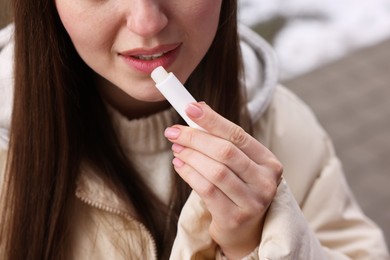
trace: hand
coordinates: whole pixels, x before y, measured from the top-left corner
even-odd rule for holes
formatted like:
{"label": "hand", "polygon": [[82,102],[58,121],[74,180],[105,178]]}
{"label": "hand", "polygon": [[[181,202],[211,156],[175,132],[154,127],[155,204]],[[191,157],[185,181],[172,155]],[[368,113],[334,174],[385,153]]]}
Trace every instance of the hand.
{"label": "hand", "polygon": [[192,188],[202,198],[212,217],[209,232],[214,241],[219,245],[225,256],[231,259],[241,258],[247,255],[257,247],[261,238],[263,223],[265,214],[274,197],[282,175],[282,165],[270,151],[255,139],[248,134],[240,127],[224,118],[215,112],[207,105],[203,103],[195,103],[189,105],[186,111],[187,115],[196,123],[206,130],[206,132],[180,125],[176,125],[166,129],[165,135],[173,144],[172,148],[174,156],[173,162],[175,170]]}

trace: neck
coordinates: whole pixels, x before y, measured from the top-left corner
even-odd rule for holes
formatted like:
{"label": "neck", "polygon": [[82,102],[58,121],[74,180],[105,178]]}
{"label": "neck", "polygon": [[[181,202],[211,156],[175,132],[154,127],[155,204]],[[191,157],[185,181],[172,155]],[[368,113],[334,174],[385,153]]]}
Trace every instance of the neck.
{"label": "neck", "polygon": [[100,94],[107,103],[123,115],[129,119],[136,119],[148,116],[164,110],[170,107],[169,103],[165,100],[156,102],[148,102],[135,99],[113,84],[104,79],[100,77],[97,82]]}

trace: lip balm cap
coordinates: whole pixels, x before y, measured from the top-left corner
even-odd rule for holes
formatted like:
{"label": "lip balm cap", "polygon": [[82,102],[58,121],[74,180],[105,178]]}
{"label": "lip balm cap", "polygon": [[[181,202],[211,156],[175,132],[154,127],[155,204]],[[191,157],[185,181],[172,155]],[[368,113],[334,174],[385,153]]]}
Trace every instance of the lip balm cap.
{"label": "lip balm cap", "polygon": [[168,76],[169,75],[167,71],[161,66],[158,67],[152,71],[151,76],[151,77],[155,82],[157,84],[165,80]]}

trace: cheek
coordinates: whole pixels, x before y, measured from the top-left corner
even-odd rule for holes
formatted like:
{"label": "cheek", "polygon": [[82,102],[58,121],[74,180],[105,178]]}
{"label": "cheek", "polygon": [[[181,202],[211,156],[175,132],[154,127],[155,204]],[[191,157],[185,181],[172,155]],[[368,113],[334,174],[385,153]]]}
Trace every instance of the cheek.
{"label": "cheek", "polygon": [[203,3],[195,10],[194,17],[197,19],[193,21],[191,27],[199,31],[202,35],[198,35],[199,41],[203,40],[207,44],[211,44],[211,43],[215,36],[216,32],[218,28],[220,13],[221,5],[221,1],[215,0],[212,1],[208,0],[198,1]]}
{"label": "cheek", "polygon": [[207,52],[211,45],[217,31],[219,19],[222,0],[194,0],[185,2],[185,6],[181,6],[178,10],[176,18],[180,19],[178,23],[185,27],[185,51],[183,55],[186,66],[179,68],[175,71],[177,77],[183,82],[185,82]]}
{"label": "cheek", "polygon": [[192,25],[196,28],[201,28],[205,30],[215,30],[218,24],[220,12],[222,1],[218,0],[212,0],[214,1],[206,0],[192,0],[192,6],[187,10],[189,11],[185,18],[193,17],[192,21]]}
{"label": "cheek", "polygon": [[73,42],[75,39],[77,43],[78,39],[82,39],[81,35],[84,35],[80,32],[84,31],[83,27],[85,27],[85,21],[84,23],[82,17],[80,14],[81,10],[77,10],[79,9],[71,3],[71,1],[67,2],[66,0],[57,0],[56,5],[59,16],[62,23],[69,35]]}
{"label": "cheek", "polygon": [[91,8],[73,0],[57,0],[56,5],[60,18],[74,45],[77,50],[82,57],[90,52],[93,52],[100,49],[109,47],[113,36],[111,34],[113,30],[107,30],[112,22],[112,20],[107,19],[107,12],[104,12]]}

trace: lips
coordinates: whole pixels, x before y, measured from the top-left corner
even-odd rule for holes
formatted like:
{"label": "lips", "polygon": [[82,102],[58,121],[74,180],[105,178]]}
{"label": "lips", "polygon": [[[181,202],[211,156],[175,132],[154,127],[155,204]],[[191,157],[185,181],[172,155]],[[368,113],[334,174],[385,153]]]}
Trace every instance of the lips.
{"label": "lips", "polygon": [[174,43],[176,44],[162,45],[158,46],[154,48],[149,49],[145,49],[141,48],[129,50],[130,51],[121,52],[118,54],[124,61],[128,65],[139,72],[146,73],[150,74],[154,69],[160,66],[167,68],[175,61],[180,51],[181,43]]}
{"label": "lips", "polygon": [[150,49],[142,48],[138,48],[127,51],[121,52],[118,54],[125,56],[134,56],[149,55],[153,55],[161,53],[166,53],[173,50],[178,48],[181,44],[179,43],[174,43],[176,44],[161,45],[154,48],[148,48]]}

